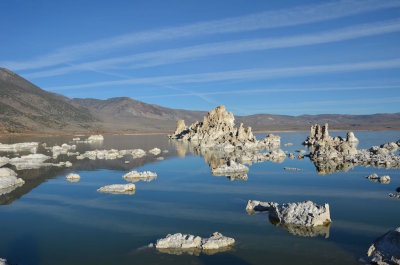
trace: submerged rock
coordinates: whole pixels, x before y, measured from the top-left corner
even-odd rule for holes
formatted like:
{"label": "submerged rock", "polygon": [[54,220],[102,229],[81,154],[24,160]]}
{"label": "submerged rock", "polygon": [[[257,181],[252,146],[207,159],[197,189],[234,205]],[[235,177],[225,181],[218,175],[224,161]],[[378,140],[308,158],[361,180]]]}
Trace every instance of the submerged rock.
{"label": "submerged rock", "polygon": [[184,253],[195,254],[197,255],[201,252],[208,254],[212,254],[217,252],[221,250],[228,250],[235,243],[235,239],[224,236],[218,232],[214,232],[211,237],[207,238],[202,238],[198,236],[191,235],[178,233],[173,235],[169,234],[167,237],[160,239],[155,243],[155,247],[160,250],[171,250],[165,253],[176,254],[180,254]]}
{"label": "submerged rock", "polygon": [[98,192],[116,194],[134,194],[135,190],[135,184],[111,184],[113,185],[108,185],[100,188],[97,190]]}
{"label": "submerged rock", "polygon": [[38,148],[39,144],[38,142],[28,142],[24,143],[6,144],[1,144],[0,142],[0,152],[27,152],[36,153]]}
{"label": "submerged rock", "polygon": [[71,173],[66,176],[66,180],[70,182],[78,182],[80,179],[80,175],[73,173]]}
{"label": "submerged rock", "polygon": [[131,182],[137,182],[141,180],[147,182],[149,182],[157,178],[157,174],[153,172],[149,171],[140,172],[136,171],[131,171],[124,175],[123,176],[124,179]]}
{"label": "submerged rock", "polygon": [[375,264],[384,265],[400,264],[400,227],[395,229],[388,232],[382,236],[375,240],[368,250],[367,255],[371,263]]}
{"label": "submerged rock", "polygon": [[298,225],[309,227],[324,225],[331,223],[329,206],[328,204],[322,205],[317,205],[311,201],[304,201],[306,202],[292,203],[287,203],[280,205],[273,205],[269,213],[271,218],[276,219],[279,223],[283,224],[287,224]]}
{"label": "submerged rock", "polygon": [[154,148],[148,151],[148,152],[154,155],[159,155],[161,152],[162,151],[158,148]]}
{"label": "submerged rock", "polygon": [[17,173],[12,170],[8,168],[0,168],[0,195],[6,194],[21,186],[26,182],[20,178],[17,178]]}

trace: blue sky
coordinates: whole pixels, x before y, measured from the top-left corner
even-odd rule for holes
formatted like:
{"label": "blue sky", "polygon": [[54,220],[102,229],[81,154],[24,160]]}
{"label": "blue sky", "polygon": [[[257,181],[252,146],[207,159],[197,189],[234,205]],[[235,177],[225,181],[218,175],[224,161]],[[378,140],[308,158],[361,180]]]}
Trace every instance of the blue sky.
{"label": "blue sky", "polygon": [[178,1],[101,1],[0,0],[0,65],[14,71],[44,89],[71,97],[86,97],[103,99],[120,96],[127,96],[146,102],[174,108],[207,110],[224,103],[230,111],[241,115],[264,113],[296,115],[305,114],[336,113],[360,114],[400,112],[400,0],[298,1]]}

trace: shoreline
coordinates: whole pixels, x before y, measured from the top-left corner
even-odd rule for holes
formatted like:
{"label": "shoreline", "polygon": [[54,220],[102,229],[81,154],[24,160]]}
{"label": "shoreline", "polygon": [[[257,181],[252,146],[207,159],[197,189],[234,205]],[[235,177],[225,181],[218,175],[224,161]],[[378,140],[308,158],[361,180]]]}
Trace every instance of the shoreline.
{"label": "shoreline", "polygon": [[[124,133],[114,132],[96,132],[98,133],[92,132],[74,132],[76,133],[70,132],[61,133],[41,132],[35,132],[13,133],[0,133],[0,139],[4,138],[17,137],[26,137],[30,136],[37,137],[47,137],[64,136],[87,137],[91,135],[98,134],[106,135],[125,136],[155,135],[167,135],[173,133],[173,131],[167,131],[163,132],[128,132]],[[330,129],[330,131],[337,132],[343,131],[345,132],[349,131],[358,132],[373,132],[396,131],[400,131],[400,128],[395,128],[391,129],[385,128],[380,129],[355,129],[357,130],[351,129]],[[286,133],[305,132],[309,132],[309,129],[290,130],[286,130],[256,130],[252,133],[262,134],[277,133]]]}

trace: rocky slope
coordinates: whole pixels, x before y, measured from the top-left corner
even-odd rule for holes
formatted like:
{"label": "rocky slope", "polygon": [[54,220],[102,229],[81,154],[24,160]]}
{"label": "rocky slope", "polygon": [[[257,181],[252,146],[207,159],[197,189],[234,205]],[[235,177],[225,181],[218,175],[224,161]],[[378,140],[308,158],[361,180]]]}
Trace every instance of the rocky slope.
{"label": "rocky slope", "polygon": [[[64,133],[96,131],[131,133],[136,132],[173,132],[177,119],[184,119],[188,124],[200,119],[208,113],[203,111],[192,111],[167,108],[134,100],[126,97],[112,98],[104,100],[94,99],[70,99],[64,96],[43,90],[16,74],[4,68],[0,68],[0,131],[17,132],[51,132]],[[296,116],[261,114],[246,116],[236,116],[237,124],[243,123],[244,127],[251,126],[255,131],[290,130],[307,130],[313,124],[329,123],[332,129],[373,130],[400,129],[400,113],[393,114],[355,115],[306,115]]]}
{"label": "rocky slope", "polygon": [[0,123],[2,127],[11,132],[26,131],[57,131],[67,128],[71,131],[76,130],[85,130],[91,128],[96,120],[87,109],[76,107],[68,103],[65,97],[45,91],[19,76],[3,68],[0,68]]}

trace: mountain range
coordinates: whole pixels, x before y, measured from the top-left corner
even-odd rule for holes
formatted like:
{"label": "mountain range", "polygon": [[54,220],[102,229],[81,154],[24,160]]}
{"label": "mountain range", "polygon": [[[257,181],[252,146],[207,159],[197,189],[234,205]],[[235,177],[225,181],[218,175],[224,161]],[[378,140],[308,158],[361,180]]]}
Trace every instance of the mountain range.
{"label": "mountain range", "polygon": [[[38,132],[55,133],[83,133],[87,132],[118,133],[157,133],[174,131],[177,119],[184,119],[187,125],[202,118],[208,112],[166,108],[158,105],[149,104],[126,97],[117,97],[104,100],[88,98],[75,98],[71,99],[62,95],[45,91],[22,77],[5,68],[0,68],[0,131],[11,133],[15,132],[22,133]],[[308,130],[313,123],[329,123],[331,129],[346,130],[393,130],[400,129],[400,113],[392,114],[352,115],[333,114],[307,115],[296,116],[260,114],[245,116],[235,116],[237,123],[243,122],[245,126],[251,126],[256,131]]]}

